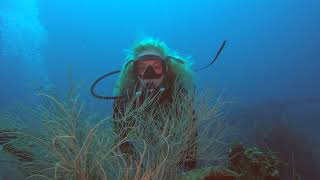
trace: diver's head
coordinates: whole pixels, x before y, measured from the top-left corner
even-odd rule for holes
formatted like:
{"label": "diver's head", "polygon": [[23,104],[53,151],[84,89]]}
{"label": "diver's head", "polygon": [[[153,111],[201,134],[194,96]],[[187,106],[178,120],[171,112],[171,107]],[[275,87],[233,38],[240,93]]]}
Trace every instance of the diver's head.
{"label": "diver's head", "polygon": [[150,91],[150,90],[160,90],[160,91],[172,89],[178,79],[183,79],[183,82],[191,82],[192,76],[191,65],[186,58],[177,55],[177,53],[169,49],[166,44],[162,41],[152,38],[148,38],[137,42],[132,48],[128,49],[126,59],[127,61],[124,65],[115,89],[115,94],[121,95],[130,92],[134,93],[138,91],[142,93],[146,90]]}

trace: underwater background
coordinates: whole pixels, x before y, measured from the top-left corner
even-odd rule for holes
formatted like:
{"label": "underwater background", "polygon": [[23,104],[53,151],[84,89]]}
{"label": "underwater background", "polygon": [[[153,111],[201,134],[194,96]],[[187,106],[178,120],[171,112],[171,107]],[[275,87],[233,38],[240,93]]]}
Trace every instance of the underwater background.
{"label": "underwater background", "polygon": [[[302,174],[303,179],[320,179],[318,170],[320,166],[320,135],[319,131],[320,123],[320,45],[320,1],[314,0],[303,1],[295,0],[272,0],[264,1],[248,0],[244,1],[232,0],[171,0],[138,0],[134,1],[124,0],[113,1],[109,0],[0,0],[0,112],[8,110],[18,104],[35,104],[40,101],[35,94],[38,90],[53,89],[56,94],[63,95],[71,83],[82,85],[81,96],[93,113],[111,113],[111,102],[95,100],[90,94],[90,85],[98,77],[108,72],[120,69],[125,62],[126,50],[143,37],[154,37],[164,41],[168,46],[184,56],[190,56],[195,67],[203,66],[210,62],[222,42],[226,40],[227,44],[218,61],[211,67],[195,74],[197,89],[200,93],[211,90],[233,101],[228,111],[229,118],[238,123],[240,141],[252,145],[267,146],[287,161],[289,165],[282,177],[288,177],[293,167]],[[98,92],[111,96],[117,76],[113,76],[100,85]],[[5,167],[0,166],[0,173],[5,173]]]}

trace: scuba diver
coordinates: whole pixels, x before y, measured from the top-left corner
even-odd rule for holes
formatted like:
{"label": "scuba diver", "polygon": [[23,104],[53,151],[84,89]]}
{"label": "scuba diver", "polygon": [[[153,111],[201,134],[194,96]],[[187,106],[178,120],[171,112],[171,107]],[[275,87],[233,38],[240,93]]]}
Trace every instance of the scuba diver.
{"label": "scuba diver", "polygon": [[[127,104],[132,98],[136,98],[134,104],[134,108],[138,108],[143,103],[146,98],[154,95],[158,95],[152,107],[171,107],[170,105],[173,101],[174,91],[178,89],[182,94],[181,98],[188,96],[193,96],[194,91],[193,76],[193,71],[198,71],[207,68],[215,62],[224,47],[226,42],[224,42],[212,62],[208,65],[202,68],[195,70],[191,69],[191,63],[185,58],[178,56],[169,49],[164,42],[153,39],[147,39],[139,42],[133,47],[132,52],[128,55],[127,60],[121,71],[115,71],[107,74],[96,80],[91,87],[91,92],[94,97],[101,99],[114,99],[113,107],[114,129],[121,139],[123,139],[128,136],[130,129],[135,123],[132,118],[125,122],[116,120],[119,119],[124,118]],[[190,108],[192,108],[192,114],[191,133],[190,138],[187,143],[187,147],[182,153],[183,160],[182,158],[178,165],[186,171],[194,169],[197,164],[197,138],[196,121],[195,113],[192,106],[192,102],[190,102]],[[117,96],[102,96],[95,93],[95,86],[103,79],[117,73],[121,73],[117,83],[116,92]],[[120,145],[120,152],[128,154],[131,159],[134,153],[134,146],[129,142],[126,142]]]}
{"label": "scuba diver", "polygon": [[[145,109],[146,113],[150,109],[155,109],[161,107],[166,107],[171,108],[170,103],[173,102],[174,95],[174,90],[183,89],[184,96],[190,95],[192,86],[188,87],[187,83],[191,85],[193,84],[192,75],[192,71],[189,63],[184,58],[172,55],[164,43],[157,40],[149,39],[139,42],[133,49],[132,57],[130,56],[126,66],[123,68],[118,85],[118,89],[117,93],[121,96],[127,95],[129,100],[130,98],[138,96],[135,105],[138,108],[144,101],[147,98],[158,95],[157,99],[154,100],[153,104],[148,106],[149,109]],[[183,159],[179,163],[183,168],[185,170],[190,170],[195,168],[197,163],[197,147],[196,142],[197,132],[195,127],[196,121],[195,116],[193,112],[192,123],[193,127],[188,144],[190,145],[183,153]],[[115,121],[114,126],[116,131],[122,139],[126,137],[130,131],[127,127],[132,127],[135,123],[133,119],[128,120],[130,121],[123,122]],[[114,119],[121,119],[126,107],[126,99],[119,98],[114,101],[113,115]],[[134,146],[128,142],[126,142],[120,146],[120,150],[131,155],[134,154]],[[180,79],[179,80],[183,79],[182,83],[178,85],[182,87],[174,87],[177,86],[178,74]]]}

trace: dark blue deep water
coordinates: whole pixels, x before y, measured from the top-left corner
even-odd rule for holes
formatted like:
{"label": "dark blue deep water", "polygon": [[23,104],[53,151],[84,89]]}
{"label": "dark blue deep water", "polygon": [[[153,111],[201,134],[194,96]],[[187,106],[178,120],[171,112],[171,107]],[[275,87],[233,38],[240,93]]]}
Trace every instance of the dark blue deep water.
{"label": "dark blue deep water", "polygon": [[[280,135],[267,135],[271,149],[277,152],[290,163],[294,153],[296,158],[295,165],[307,180],[320,179],[318,170],[319,168],[320,136],[319,132],[320,118],[320,0],[301,1],[297,0],[266,0],[262,1],[252,0],[169,0],[49,0],[0,0],[0,113],[18,104],[36,104],[39,98],[34,95],[37,90],[54,88],[56,93],[63,95],[70,83],[69,78],[72,73],[74,83],[81,85],[81,97],[92,109],[96,108],[99,113],[111,112],[111,102],[99,101],[91,97],[89,89],[92,82],[98,77],[110,71],[120,69],[125,61],[125,50],[131,47],[133,43],[145,37],[154,37],[164,41],[171,48],[185,56],[191,56],[195,67],[207,64],[213,57],[223,40],[227,40],[227,45],[217,62],[209,68],[196,74],[197,91],[212,90],[234,101],[229,110],[230,118],[240,124],[242,141],[249,144],[262,144],[256,136],[256,132],[263,127],[274,129],[280,128]],[[99,93],[112,94],[116,76],[105,81],[99,88]],[[289,176],[291,165],[284,174]]]}

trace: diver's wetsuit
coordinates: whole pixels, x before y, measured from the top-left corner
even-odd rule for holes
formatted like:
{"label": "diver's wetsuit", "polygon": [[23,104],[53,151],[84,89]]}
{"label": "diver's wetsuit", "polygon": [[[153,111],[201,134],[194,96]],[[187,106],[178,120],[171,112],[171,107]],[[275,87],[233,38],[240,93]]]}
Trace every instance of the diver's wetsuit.
{"label": "diver's wetsuit", "polygon": [[[125,98],[119,98],[114,101],[113,106],[113,118],[115,119],[114,123],[114,127],[116,132],[119,136],[121,139],[125,138],[128,134],[130,130],[129,127],[133,127],[135,123],[134,120],[125,121],[125,122],[121,121],[117,121],[117,119],[121,119],[124,116],[126,104],[127,102]],[[190,140],[188,140],[188,144],[192,144],[187,149],[182,152],[181,152],[185,157],[178,164],[186,170],[190,170],[195,168],[197,164],[197,158],[196,160],[197,154],[197,146],[195,142],[197,137],[197,132],[195,122],[196,124],[196,119],[194,109],[193,110],[193,122],[194,130],[192,133]],[[157,100],[157,105],[163,105],[167,107],[171,107],[165,104],[169,104],[173,102],[172,88],[169,88],[163,92]],[[122,153],[126,153],[132,155],[134,154],[133,149],[134,149],[133,145],[128,142],[126,142],[120,146],[120,150]],[[184,94],[182,96],[186,95],[189,93],[187,91],[183,89],[184,90],[182,94]],[[142,98],[139,99],[143,99],[143,96]]]}

